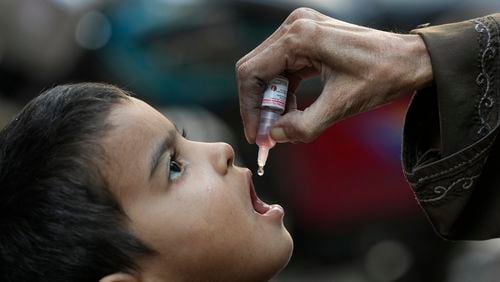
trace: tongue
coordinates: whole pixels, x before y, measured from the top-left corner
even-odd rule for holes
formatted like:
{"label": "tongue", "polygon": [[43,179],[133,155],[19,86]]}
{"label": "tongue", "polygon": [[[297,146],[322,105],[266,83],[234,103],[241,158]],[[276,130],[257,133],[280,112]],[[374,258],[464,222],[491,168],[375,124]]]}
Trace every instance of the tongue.
{"label": "tongue", "polygon": [[262,201],[258,198],[256,198],[253,202],[254,210],[260,214],[265,214],[270,208],[270,206]]}

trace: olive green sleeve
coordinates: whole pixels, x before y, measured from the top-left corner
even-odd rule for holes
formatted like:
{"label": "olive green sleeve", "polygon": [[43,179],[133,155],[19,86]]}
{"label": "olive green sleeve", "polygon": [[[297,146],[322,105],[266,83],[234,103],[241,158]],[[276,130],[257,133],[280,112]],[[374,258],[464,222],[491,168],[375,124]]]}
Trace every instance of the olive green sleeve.
{"label": "olive green sleeve", "polygon": [[433,85],[415,94],[407,113],[403,137],[403,166],[405,174],[420,204],[437,232],[442,236],[449,239],[486,239],[500,236],[500,142],[497,138],[500,120],[500,14],[494,14],[489,16],[451,24],[421,28],[413,31],[422,37],[430,54],[434,78]]}

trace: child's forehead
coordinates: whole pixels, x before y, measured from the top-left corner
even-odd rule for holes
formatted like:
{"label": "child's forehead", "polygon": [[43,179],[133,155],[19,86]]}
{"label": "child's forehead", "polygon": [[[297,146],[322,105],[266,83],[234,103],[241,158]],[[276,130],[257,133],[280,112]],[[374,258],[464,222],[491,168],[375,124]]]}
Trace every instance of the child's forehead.
{"label": "child's forehead", "polygon": [[138,99],[132,98],[131,100],[119,105],[112,110],[108,118],[111,128],[102,141],[101,145],[108,157],[110,161],[103,166],[104,175],[110,184],[110,188],[115,193],[122,195],[135,195],[134,187],[143,187],[147,182],[147,178],[150,174],[149,169],[151,165],[151,157],[155,149],[160,142],[164,140],[166,135],[171,134],[175,129],[174,125],[160,113],[146,103]]}
{"label": "child's forehead", "polygon": [[171,121],[166,118],[166,117],[151,106],[138,98],[131,97],[129,101],[118,105],[112,110],[108,118],[113,127],[119,130],[133,130],[145,133],[146,132],[151,132],[151,133],[168,131],[176,128]]}
{"label": "child's forehead", "polygon": [[134,98],[128,102],[118,105],[111,112],[108,118],[108,123],[111,125],[109,130],[104,137],[101,144],[104,149],[110,157],[117,163],[127,163],[127,160],[134,160],[137,165],[144,166],[149,162],[146,156],[151,156],[151,150],[169,134],[176,131],[175,127],[167,118],[143,101]]}

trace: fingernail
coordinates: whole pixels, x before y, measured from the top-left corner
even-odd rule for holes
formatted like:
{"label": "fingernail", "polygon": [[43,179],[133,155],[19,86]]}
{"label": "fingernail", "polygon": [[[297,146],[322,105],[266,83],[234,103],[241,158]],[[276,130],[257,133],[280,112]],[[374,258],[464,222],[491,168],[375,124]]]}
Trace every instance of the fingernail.
{"label": "fingernail", "polygon": [[283,142],[287,142],[288,140],[288,139],[283,128],[279,127],[275,127],[277,128],[272,128],[270,132],[271,138],[277,142],[281,143]]}

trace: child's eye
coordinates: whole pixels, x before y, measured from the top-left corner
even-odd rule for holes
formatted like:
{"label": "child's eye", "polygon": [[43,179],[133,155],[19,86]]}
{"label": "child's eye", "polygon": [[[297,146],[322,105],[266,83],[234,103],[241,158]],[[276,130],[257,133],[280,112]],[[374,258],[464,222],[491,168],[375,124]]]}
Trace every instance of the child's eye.
{"label": "child's eye", "polygon": [[170,159],[169,168],[169,176],[168,174],[169,181],[174,181],[178,179],[181,175],[182,171],[181,165],[173,158]]}

